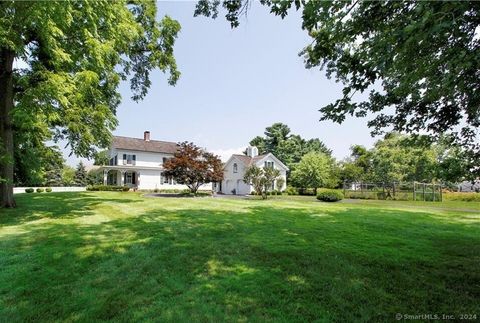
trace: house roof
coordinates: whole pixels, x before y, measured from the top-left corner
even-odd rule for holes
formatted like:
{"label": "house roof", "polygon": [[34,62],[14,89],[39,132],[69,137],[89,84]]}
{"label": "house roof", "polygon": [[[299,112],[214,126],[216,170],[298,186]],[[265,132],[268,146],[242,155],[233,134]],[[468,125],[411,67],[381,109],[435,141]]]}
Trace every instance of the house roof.
{"label": "house roof", "polygon": [[248,167],[258,162],[267,157],[270,157],[274,159],[279,165],[287,170],[289,170],[289,168],[271,153],[266,153],[268,154],[264,154],[253,157],[253,158],[249,156],[239,154],[235,154],[230,158],[236,158],[236,159],[241,161],[242,163]]}
{"label": "house roof", "polygon": [[143,139],[126,137],[120,136],[114,136],[112,143],[112,148],[119,149],[131,150],[151,152],[155,152],[173,154],[177,151],[178,147],[178,143],[165,141],[151,140],[147,141]]}
{"label": "house roof", "polygon": [[231,155],[236,158],[246,165],[246,166],[250,166],[252,164],[265,157],[267,155],[259,155],[252,158],[252,157],[244,155],[238,154]]}

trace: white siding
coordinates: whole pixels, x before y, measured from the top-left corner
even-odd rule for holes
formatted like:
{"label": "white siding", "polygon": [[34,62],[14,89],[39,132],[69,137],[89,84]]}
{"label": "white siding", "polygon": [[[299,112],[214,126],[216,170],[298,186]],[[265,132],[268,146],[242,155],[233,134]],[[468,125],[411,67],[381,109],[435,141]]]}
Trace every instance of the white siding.
{"label": "white siding", "polygon": [[123,154],[135,155],[136,157],[135,166],[154,167],[159,167],[163,165],[163,158],[171,158],[174,156],[171,154],[160,153],[150,152],[135,151],[123,150],[114,150],[118,157],[117,165],[124,166],[123,159]]}
{"label": "white siding", "polygon": [[[231,191],[235,189],[237,195],[244,195],[249,194],[252,190],[250,186],[243,181],[243,177],[246,170],[246,166],[240,161],[234,158],[224,166],[224,179],[222,183],[222,193],[227,194],[233,194]],[[235,174],[233,171],[233,166],[236,162],[237,166],[237,171]]]}
{"label": "white siding", "polygon": [[[284,181],[283,187],[279,190],[283,190],[282,191],[286,189],[286,172],[285,168],[280,165],[275,159],[270,156],[267,156],[267,157],[261,160],[256,163],[256,166],[262,168],[265,166],[265,162],[267,161],[269,162],[273,162],[274,168],[279,170],[280,172],[280,177],[282,177]],[[275,182],[275,189],[277,189],[277,186]]]}

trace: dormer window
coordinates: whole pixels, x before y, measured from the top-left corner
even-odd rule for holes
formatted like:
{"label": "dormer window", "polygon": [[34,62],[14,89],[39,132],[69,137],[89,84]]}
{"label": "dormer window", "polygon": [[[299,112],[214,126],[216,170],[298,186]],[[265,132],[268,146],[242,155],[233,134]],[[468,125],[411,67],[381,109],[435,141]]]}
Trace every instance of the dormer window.
{"label": "dormer window", "polygon": [[234,163],[233,166],[233,173],[237,173],[238,171],[238,167],[237,163]]}
{"label": "dormer window", "polygon": [[264,168],[274,168],[274,162],[272,161],[265,161],[264,166]]}

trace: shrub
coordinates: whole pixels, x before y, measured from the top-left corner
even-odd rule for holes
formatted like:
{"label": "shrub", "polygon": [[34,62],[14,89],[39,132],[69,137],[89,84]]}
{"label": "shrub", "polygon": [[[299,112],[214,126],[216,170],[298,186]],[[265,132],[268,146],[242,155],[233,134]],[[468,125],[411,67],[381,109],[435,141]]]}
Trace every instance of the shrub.
{"label": "shrub", "polygon": [[52,188],[50,187],[48,187],[44,190],[47,192],[52,192]]}
{"label": "shrub", "polygon": [[32,188],[29,188],[25,189],[25,192],[28,193],[33,193],[34,191],[34,189]]}
{"label": "shrub", "polygon": [[123,186],[122,191],[127,192],[130,190],[130,187],[126,186]]}
{"label": "shrub", "polygon": [[100,185],[89,185],[91,186],[87,186],[87,190],[90,191],[124,191],[124,188],[127,186],[118,186]]}
{"label": "shrub", "polygon": [[158,187],[157,189],[156,187],[153,191],[154,193],[158,193],[159,191]]}
{"label": "shrub", "polygon": [[480,193],[470,192],[444,192],[442,196],[444,200],[455,201],[476,202],[480,202]]}
{"label": "shrub", "polygon": [[286,194],[289,195],[298,195],[298,190],[296,188],[289,186],[288,186],[285,191]]}
{"label": "shrub", "polygon": [[299,195],[308,196],[313,196],[315,195],[314,190],[313,188],[300,188],[298,189]]}
{"label": "shrub", "polygon": [[37,193],[41,193],[45,191],[44,190],[43,188],[37,188],[36,191]]}
{"label": "shrub", "polygon": [[321,201],[328,202],[334,202],[342,200],[344,198],[343,193],[340,192],[336,190],[326,189],[322,190],[320,190],[317,195],[317,199]]}

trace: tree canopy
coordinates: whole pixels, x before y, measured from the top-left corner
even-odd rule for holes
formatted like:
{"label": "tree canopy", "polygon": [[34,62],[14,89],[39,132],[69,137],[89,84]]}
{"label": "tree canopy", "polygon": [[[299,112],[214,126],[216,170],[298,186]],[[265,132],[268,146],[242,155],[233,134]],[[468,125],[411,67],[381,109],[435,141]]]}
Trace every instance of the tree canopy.
{"label": "tree canopy", "polygon": [[201,185],[212,182],[220,182],[223,178],[223,166],[221,160],[216,156],[193,144],[193,143],[184,142],[179,145],[179,149],[174,155],[174,157],[167,160],[164,164],[164,176],[173,177],[177,183],[186,185],[192,193],[196,194]]}
{"label": "tree canopy", "polygon": [[[474,1],[451,2],[437,1],[330,1],[308,1],[304,0],[286,1],[260,0],[261,4],[268,6],[273,14],[285,17],[291,7],[302,11],[303,29],[307,31],[312,40],[301,52],[307,68],[319,67],[325,70],[328,77],[333,77],[344,84],[342,96],[321,108],[321,120],[331,120],[341,123],[347,116],[372,117],[368,124],[372,129],[372,134],[382,134],[385,130],[412,133],[426,132],[436,138],[447,135],[465,148],[465,153],[471,173],[480,174],[480,142],[479,138],[480,116],[480,79],[478,73],[480,69],[480,37],[477,30],[480,23],[480,2]],[[226,18],[234,28],[239,25],[239,17],[247,11],[251,0],[221,1],[199,0],[194,15],[217,16],[221,4],[226,11]],[[355,94],[369,92],[367,100],[361,101]]]}
{"label": "tree canopy", "polygon": [[389,182],[410,181],[430,182],[435,181],[447,184],[461,181],[469,177],[469,169],[464,157],[464,151],[458,146],[441,143],[432,143],[427,136],[408,136],[395,133],[390,133],[382,139],[377,141],[372,149],[367,149],[363,146],[355,145],[351,147],[351,156],[342,162],[340,166],[340,176],[342,180],[352,182],[364,181],[369,182]]}
{"label": "tree canopy", "polygon": [[[38,2],[1,1],[0,8],[0,136],[7,161],[0,164],[0,176],[6,180],[0,187],[0,206],[14,206],[12,187],[13,169],[14,134],[32,133],[44,140],[66,140],[75,155],[91,158],[97,147],[107,147],[111,139],[111,132],[117,125],[115,114],[121,99],[117,89],[121,80],[129,80],[133,100],[138,101],[145,97],[151,85],[150,74],[152,70],[158,69],[168,74],[168,82],[173,85],[180,76],[173,54],[173,46],[180,27],[179,23],[167,16],[156,21],[156,1],[96,1],[92,2],[78,1],[42,1]],[[13,61],[22,61],[27,68],[14,69]]]}
{"label": "tree canopy", "polygon": [[275,188],[275,183],[278,179],[282,181],[281,185],[277,184],[279,187],[283,186],[283,178],[279,177],[281,175],[279,170],[272,167],[265,167],[261,168],[255,165],[250,165],[246,170],[244,174],[243,181],[247,184],[252,185],[257,195],[261,195],[263,199],[267,199],[267,192]]}
{"label": "tree canopy", "polygon": [[331,157],[323,153],[311,152],[303,156],[299,163],[296,166],[291,177],[296,186],[304,188],[313,188],[315,196],[317,192],[317,188],[335,186],[335,175],[334,166],[335,162]]}
{"label": "tree canopy", "polygon": [[291,134],[291,131],[287,124],[280,123],[275,123],[271,126],[265,128],[264,137],[257,136],[250,141],[250,145],[259,148],[259,154],[272,153],[291,169],[295,166],[306,153],[311,152],[320,152],[331,156],[331,150],[328,149],[324,143],[317,138],[307,140],[296,134]]}

